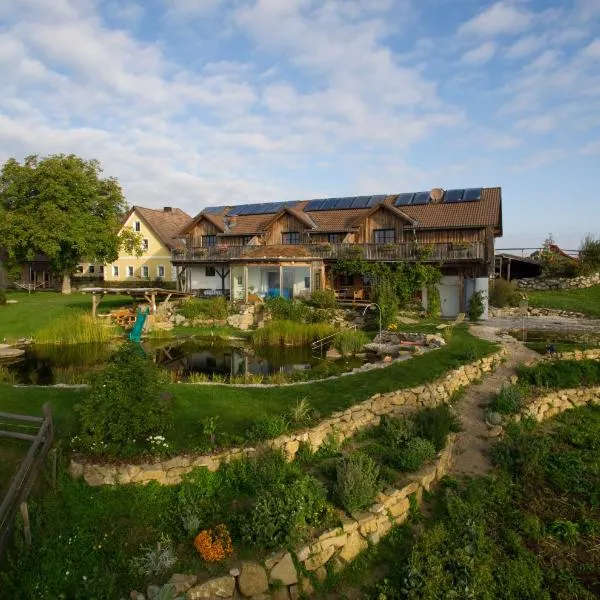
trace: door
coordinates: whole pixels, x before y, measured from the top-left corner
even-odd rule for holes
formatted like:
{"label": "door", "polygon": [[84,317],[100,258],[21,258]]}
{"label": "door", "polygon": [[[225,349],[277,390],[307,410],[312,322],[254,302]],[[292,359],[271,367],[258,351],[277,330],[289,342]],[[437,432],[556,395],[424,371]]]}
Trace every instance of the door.
{"label": "door", "polygon": [[460,310],[459,280],[458,276],[446,276],[441,279],[438,289],[440,294],[441,308],[441,314],[443,318],[454,318],[459,314]]}

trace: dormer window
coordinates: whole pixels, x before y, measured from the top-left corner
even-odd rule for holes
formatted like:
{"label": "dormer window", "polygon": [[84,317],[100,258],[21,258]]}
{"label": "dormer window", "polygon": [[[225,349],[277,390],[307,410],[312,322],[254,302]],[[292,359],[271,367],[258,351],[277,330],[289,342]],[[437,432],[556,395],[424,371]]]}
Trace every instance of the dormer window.
{"label": "dormer window", "polygon": [[296,245],[300,244],[300,232],[294,231],[296,232],[286,232],[282,233],[282,244],[287,245]]}

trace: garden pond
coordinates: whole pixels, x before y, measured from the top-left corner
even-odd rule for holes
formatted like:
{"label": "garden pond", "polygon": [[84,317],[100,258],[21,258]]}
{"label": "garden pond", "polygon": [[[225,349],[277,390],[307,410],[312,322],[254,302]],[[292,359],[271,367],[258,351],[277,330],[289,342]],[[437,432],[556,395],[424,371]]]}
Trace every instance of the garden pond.
{"label": "garden pond", "polygon": [[[156,362],[170,372],[173,380],[191,381],[212,380],[222,382],[250,376],[253,382],[276,375],[291,380],[302,380],[325,377],[355,368],[365,363],[367,359],[358,357],[334,361],[324,359],[324,355],[308,346],[298,347],[265,346],[255,347],[241,341],[233,343],[196,338],[146,341],[140,346]],[[10,383],[32,385],[76,384],[87,383],[91,372],[100,368],[106,363],[116,346],[111,344],[80,344],[76,345],[30,345],[25,347],[25,355],[0,364],[3,378]]]}

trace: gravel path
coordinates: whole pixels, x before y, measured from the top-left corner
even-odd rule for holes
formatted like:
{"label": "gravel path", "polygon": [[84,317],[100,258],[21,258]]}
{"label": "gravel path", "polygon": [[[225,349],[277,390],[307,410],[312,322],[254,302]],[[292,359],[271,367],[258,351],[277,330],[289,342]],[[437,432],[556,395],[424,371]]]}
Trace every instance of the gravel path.
{"label": "gravel path", "polygon": [[485,326],[478,325],[470,327],[470,331],[475,335],[489,341],[501,342],[508,352],[506,361],[497,368],[495,372],[485,376],[480,385],[471,385],[458,403],[457,411],[461,419],[463,430],[457,435],[457,444],[451,471],[455,474],[472,476],[484,474],[491,469],[489,451],[491,439],[485,421],[485,414],[487,405],[490,401],[500,390],[505,383],[510,382],[510,377],[516,374],[516,370],[519,365],[540,359],[540,355],[526,347],[520,342],[509,336],[498,337],[495,327],[490,327],[487,321]]}

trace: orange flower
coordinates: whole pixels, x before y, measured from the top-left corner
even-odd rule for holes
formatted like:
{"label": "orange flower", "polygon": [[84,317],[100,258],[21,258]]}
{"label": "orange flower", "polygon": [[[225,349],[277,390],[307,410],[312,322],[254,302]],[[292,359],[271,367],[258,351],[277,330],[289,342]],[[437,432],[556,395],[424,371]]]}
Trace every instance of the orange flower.
{"label": "orange flower", "polygon": [[214,530],[210,529],[201,531],[194,539],[195,548],[203,559],[210,562],[215,562],[220,561],[233,553],[231,537],[224,523],[216,526]]}

